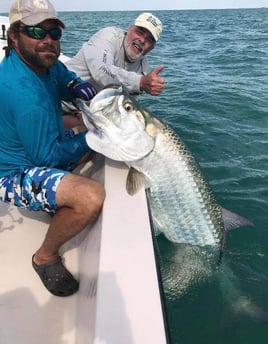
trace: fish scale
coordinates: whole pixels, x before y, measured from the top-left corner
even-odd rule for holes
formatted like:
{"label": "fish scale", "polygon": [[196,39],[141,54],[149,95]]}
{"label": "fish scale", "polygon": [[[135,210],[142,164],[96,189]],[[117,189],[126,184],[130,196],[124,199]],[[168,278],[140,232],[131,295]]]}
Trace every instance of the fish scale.
{"label": "fish scale", "polygon": [[[199,171],[196,162],[184,144],[177,138],[172,130],[163,124],[162,134],[157,134],[154,150],[150,155],[136,162],[131,163],[132,166],[146,175],[150,182],[149,202],[154,223],[158,228],[170,241],[191,244],[202,246],[211,245],[219,245],[223,238],[223,224],[221,220],[221,215],[220,208],[217,204],[204,178]],[[164,227],[159,228],[161,223],[164,223]]]}

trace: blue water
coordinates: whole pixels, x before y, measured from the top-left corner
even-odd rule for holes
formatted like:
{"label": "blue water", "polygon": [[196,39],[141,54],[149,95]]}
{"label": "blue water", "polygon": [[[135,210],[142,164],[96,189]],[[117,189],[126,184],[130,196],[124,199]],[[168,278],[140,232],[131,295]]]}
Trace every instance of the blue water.
{"label": "blue water", "polygon": [[[268,323],[261,311],[268,313],[268,157],[267,153],[268,145],[268,9],[243,9],[235,10],[161,11],[156,13],[165,25],[161,40],[148,57],[152,66],[165,65],[162,75],[166,81],[165,90],[160,97],[153,97],[145,94],[139,100],[154,114],[165,120],[174,128],[196,157],[214,192],[216,198],[221,205],[249,218],[256,226],[237,229],[228,233],[223,263],[228,266],[229,276],[220,282],[213,275],[203,279],[195,275],[191,280],[191,267],[186,255],[182,256],[180,249],[163,238],[158,238],[161,267],[165,290],[167,314],[172,344],[238,344],[259,344],[268,342]],[[62,38],[62,52],[71,57],[89,37],[101,27],[113,25],[126,27],[140,12],[65,12],[60,14],[67,27]],[[256,305],[251,315],[235,310],[233,305],[240,296]]]}
{"label": "blue water", "polygon": [[[234,230],[228,233],[224,260],[231,272],[230,284],[228,277],[220,283],[213,275],[202,280],[195,277],[188,283],[189,274],[185,273],[192,270],[186,255],[182,257],[180,250],[160,236],[158,240],[166,299],[167,314],[172,344],[206,344],[210,343],[225,344],[260,344],[268,341],[268,323],[264,321],[258,307],[264,312],[268,311],[268,153],[268,9],[245,9],[239,10],[161,11],[156,13],[165,25],[161,40],[148,57],[152,66],[165,65],[163,76],[166,80],[166,89],[160,97],[142,96],[140,101],[156,115],[163,119],[173,127],[188,146],[199,162],[212,188],[219,203],[223,206],[245,216],[254,222],[255,226]],[[62,51],[71,57],[95,31],[105,26],[114,25],[124,27],[134,19],[139,12],[78,12],[74,13],[60,13],[67,26],[62,41]],[[233,305],[240,296],[256,305],[251,315],[244,314],[242,310],[235,311]]]}

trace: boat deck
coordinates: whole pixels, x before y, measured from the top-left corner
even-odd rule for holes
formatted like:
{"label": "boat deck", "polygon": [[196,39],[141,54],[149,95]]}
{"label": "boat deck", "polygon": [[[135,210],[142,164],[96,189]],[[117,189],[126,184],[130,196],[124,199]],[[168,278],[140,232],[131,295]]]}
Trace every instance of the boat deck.
{"label": "boat deck", "polygon": [[[93,178],[104,182],[107,196],[102,214],[92,228],[87,228],[64,246],[61,252],[69,269],[80,281],[80,289],[75,295],[65,298],[55,297],[45,289],[31,265],[31,257],[44,238],[50,219],[47,214],[40,212],[32,212],[0,203],[0,270],[1,274],[0,295],[0,332],[1,344],[27,344],[31,343],[48,344],[141,344],[145,343],[166,344],[166,336],[160,295],[145,194],[143,190],[135,196],[130,196],[126,193],[125,184],[127,169],[121,164],[106,160],[105,165],[93,173]],[[92,175],[92,166],[86,166],[77,173]]]}

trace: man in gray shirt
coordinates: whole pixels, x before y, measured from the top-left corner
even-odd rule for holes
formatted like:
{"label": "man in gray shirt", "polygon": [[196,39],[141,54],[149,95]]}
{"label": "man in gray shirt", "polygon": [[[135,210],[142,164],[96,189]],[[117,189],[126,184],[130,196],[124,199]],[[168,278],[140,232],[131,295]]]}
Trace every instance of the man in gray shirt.
{"label": "man in gray shirt", "polygon": [[82,79],[91,83],[99,91],[108,85],[114,84],[121,85],[128,90],[129,93],[136,95],[145,92],[155,96],[160,95],[164,88],[164,79],[158,75],[163,70],[164,66],[159,66],[151,71],[145,55],[152,50],[159,39],[162,31],[162,24],[160,20],[151,13],[143,13],[136,18],[133,25],[130,26],[127,31],[116,27],[110,27],[104,28],[97,32],[88,42],[84,43],[82,47],[74,57],[66,62],[67,67],[78,74]]}

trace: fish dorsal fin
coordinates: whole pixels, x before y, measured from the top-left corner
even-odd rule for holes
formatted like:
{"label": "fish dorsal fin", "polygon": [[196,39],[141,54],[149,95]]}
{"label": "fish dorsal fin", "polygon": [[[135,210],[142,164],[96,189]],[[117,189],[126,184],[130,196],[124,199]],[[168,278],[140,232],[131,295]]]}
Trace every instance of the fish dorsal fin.
{"label": "fish dorsal fin", "polygon": [[250,221],[244,217],[241,216],[227,209],[223,208],[222,209],[222,218],[224,223],[224,227],[226,231],[236,228],[246,226],[254,226],[254,224]]}
{"label": "fish dorsal fin", "polygon": [[128,194],[133,195],[138,192],[141,188],[141,187],[145,186],[146,180],[146,178],[144,174],[135,169],[136,168],[131,167],[129,170],[127,177],[126,186],[126,187]]}

